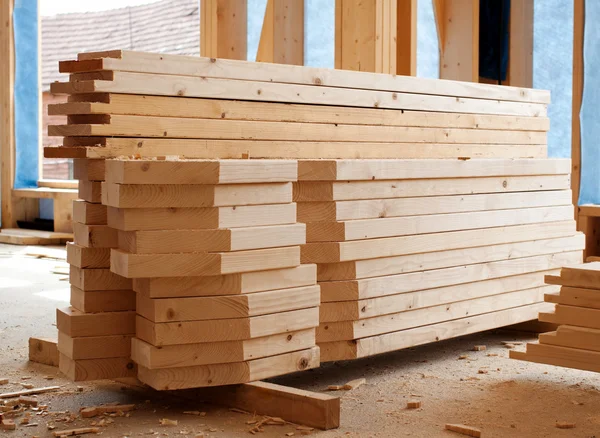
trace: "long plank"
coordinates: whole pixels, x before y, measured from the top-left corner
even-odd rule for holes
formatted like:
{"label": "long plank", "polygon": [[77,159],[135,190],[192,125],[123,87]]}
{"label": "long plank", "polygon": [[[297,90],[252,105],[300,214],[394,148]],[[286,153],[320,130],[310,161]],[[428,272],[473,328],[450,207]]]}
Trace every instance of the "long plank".
{"label": "long plank", "polygon": [[116,249],[111,249],[111,271],[126,278],[176,277],[187,276],[211,276],[255,271],[287,268],[300,265],[300,246],[220,253],[138,254],[129,254]]}
{"label": "long plank", "polygon": [[135,279],[133,283],[135,291],[149,298],[165,298],[211,296],[232,295],[246,294],[271,290],[309,286],[316,284],[316,264],[303,264],[296,267],[283,269],[216,276],[159,278]]}
{"label": "long plank", "polygon": [[508,160],[494,159],[480,160],[476,159],[464,160],[302,160],[298,161],[298,180],[303,181],[359,181],[405,179],[440,178],[451,178],[502,176],[544,175],[567,174],[571,172],[571,159],[552,159],[520,159]]}
{"label": "long plank", "polygon": [[483,84],[388,75],[349,71],[275,64],[255,64],[234,60],[159,54],[128,51],[82,53],[78,54],[78,61],[91,61],[87,63],[62,62],[59,66],[60,72],[96,71],[103,70],[126,71],[165,74],[178,74],[205,77],[220,77],[234,79],[286,83],[311,84],[327,87],[334,87],[364,89],[376,89],[390,91],[430,94],[440,94],[459,97],[479,97],[483,95],[490,99],[498,99],[550,103],[549,91],[512,87],[499,87]]}
{"label": "long plank", "polygon": [[178,345],[155,347],[148,343],[136,338],[131,341],[131,353],[133,361],[149,369],[175,368],[214,364],[241,362],[309,348],[315,345],[315,329],[307,329],[296,332],[282,333],[248,340]]}
{"label": "long plank", "polygon": [[110,248],[92,248],[80,246],[73,243],[67,243],[67,254],[66,261],[71,265],[81,268],[104,268],[106,269],[110,268]]}
{"label": "long plank", "polygon": [[92,136],[180,138],[209,139],[243,139],[281,141],[358,142],[434,143],[455,144],[524,144],[542,145],[547,143],[546,133],[538,131],[481,130],[473,129],[383,126],[312,123],[251,121],[217,119],[203,119],[200,124],[197,119],[170,117],[159,117],[116,115],[105,116],[105,120],[97,120],[93,116],[71,116],[77,123],[62,125],[49,125],[48,136]]}
{"label": "long plank", "polygon": [[570,175],[546,175],[544,176],[525,176],[462,178],[444,178],[409,180],[362,181],[342,182],[304,182],[294,183],[293,199],[297,202],[334,201],[392,198],[470,194],[558,190],[569,189]]}
{"label": "long plank", "polygon": [[[238,184],[284,182],[297,181],[297,161],[292,160],[137,160],[111,160],[106,163],[106,181],[110,183],[123,184]],[[205,125],[201,125],[203,131]]]}
{"label": "long plank", "polygon": [[318,346],[308,349],[249,361],[225,364],[203,365],[190,367],[168,368],[152,370],[140,366],[138,370],[138,378],[144,383],[158,390],[169,390],[238,384],[259,380],[318,367],[320,363]]}
{"label": "long plank", "polygon": [[136,321],[136,328],[135,333],[138,338],[158,347],[168,345],[191,344],[213,342],[244,340],[297,331],[317,327],[319,323],[318,318],[318,307],[247,318],[239,318],[227,320],[220,320],[218,324],[213,321],[193,321],[162,323],[156,324],[138,315]]}
{"label": "long plank", "polygon": [[531,343],[527,343],[527,353],[513,351],[509,352],[510,358],[515,359],[564,367],[596,372],[600,372],[600,352],[543,344]]}
{"label": "long plank", "polygon": [[76,245],[87,248],[114,248],[118,246],[118,231],[106,225],[87,225],[75,222],[73,224],[74,242]]}
{"label": "long plank", "polygon": [[560,294],[550,295],[546,297],[546,301],[557,304],[561,304],[579,307],[583,307],[596,309],[600,309],[600,290],[567,287],[563,286],[560,291]]}
{"label": "long plank", "polygon": [[70,284],[82,290],[130,290],[132,287],[132,281],[116,274],[107,269],[84,269],[71,265],[70,268],[70,277],[69,275]]}
{"label": "long plank", "polygon": [[359,339],[354,342],[340,341],[319,344],[321,351],[321,362],[355,359],[366,357],[443,340],[505,326],[536,319],[539,312],[547,310],[550,305],[546,303],[529,305],[450,321],[366,338]]}
{"label": "long plank", "polygon": [[[320,282],[323,303],[345,301],[349,301],[348,305],[355,306],[351,302],[365,300],[408,292],[462,284],[535,272],[539,272],[539,280],[543,283],[543,274],[539,271],[544,271],[559,268],[566,263],[571,263],[581,259],[581,251],[575,251],[562,253],[504,260],[494,262],[465,265],[459,265],[454,267],[430,270],[424,270],[387,276],[355,280]],[[368,305],[359,313],[368,313]],[[321,311],[325,312],[326,304]],[[365,306],[357,306],[359,310]]]}
{"label": "long plank", "polygon": [[594,262],[577,265],[578,266],[570,266],[564,267],[561,271],[561,279],[567,286],[582,287],[588,287],[592,289],[600,289],[600,262]]}
{"label": "long plank", "polygon": [[556,304],[554,313],[540,313],[539,320],[543,322],[548,322],[563,325],[563,324],[589,328],[600,329],[600,310],[581,307],[571,306],[560,304]]}
{"label": "long plank", "polygon": [[74,360],[69,358],[61,353],[59,363],[59,370],[72,381],[87,381],[111,379],[132,377],[136,377],[137,373],[135,365],[128,357],[112,358],[100,358],[80,360]]}
{"label": "long plank", "polygon": [[477,129],[496,129],[522,131],[549,131],[549,119],[545,117],[523,117],[412,111],[401,111],[381,109],[375,110],[364,108],[287,104],[268,102],[257,102],[158,96],[150,96],[123,94],[94,94],[92,95],[72,95],[68,103],[50,104],[48,108],[48,115],[81,115],[94,114],[127,115],[205,119],[215,119],[284,122],[317,123],[384,126],[402,126]]}
{"label": "long plank", "polygon": [[468,300],[442,304],[427,308],[417,309],[385,315],[357,321],[323,322],[317,330],[317,343],[358,339],[434,324],[451,320],[463,318],[541,302],[545,292],[557,289],[552,286],[544,286],[531,289],[503,293],[498,295],[484,296]]}
{"label": "long plank", "polygon": [[251,412],[279,417],[296,424],[300,424],[325,430],[337,428],[340,424],[340,398],[325,394],[312,392],[266,382],[259,381],[243,385],[238,385],[215,388],[208,393],[204,390],[201,398],[210,400],[211,402]]}
{"label": "long plank", "polygon": [[128,290],[84,291],[73,286],[71,286],[70,302],[71,306],[81,312],[89,313],[123,311],[136,310],[136,293],[132,290]]}
{"label": "long plank", "polygon": [[393,217],[416,216],[481,211],[571,205],[571,191],[567,190],[541,192],[503,193],[465,195],[434,196],[388,199],[379,199],[344,201],[303,202],[297,205],[297,218],[299,222],[326,222]]}
{"label": "long plank", "polygon": [[73,203],[73,221],[76,222],[88,225],[105,225],[107,222],[107,207],[101,204],[90,203],[83,200],[75,200]]}
{"label": "long plank", "polygon": [[108,223],[110,227],[125,231],[171,230],[180,229],[211,229],[255,227],[275,225],[292,224],[296,222],[297,203],[245,206],[193,208],[138,208],[120,209],[112,207],[108,207]]}
{"label": "long plank", "polygon": [[63,332],[59,332],[58,337],[58,348],[60,353],[73,360],[92,359],[118,357],[130,357],[131,353],[132,335],[117,335],[101,336],[79,337],[72,337]]}
{"label": "long plank", "polygon": [[[528,241],[479,247],[380,258],[336,263],[322,263],[317,266],[317,277],[319,282],[326,282],[338,280],[349,280],[376,277],[437,269],[502,261],[512,258],[516,259],[579,250],[583,250],[585,243],[585,237],[581,234],[573,236],[551,239]],[[338,301],[339,299],[330,299],[329,295],[322,287],[322,301]],[[338,294],[335,298],[359,299],[349,291],[347,295],[342,296]],[[474,269],[465,267],[465,270]]]}
{"label": "long plank", "polygon": [[160,208],[183,207],[209,207],[290,203],[292,199],[292,183],[243,184],[239,185],[234,184],[228,185],[175,185],[171,184],[131,185],[102,183],[102,203],[108,206],[123,208]]}
{"label": "long plank", "polygon": [[572,236],[576,234],[573,221],[563,221],[546,223],[542,226],[535,224],[521,225],[488,229],[471,230],[409,236],[394,237],[344,242],[310,243],[302,246],[301,263],[329,263],[413,254],[501,244],[516,242]]}
{"label": "long plank", "polygon": [[147,254],[162,253],[176,253],[228,251],[235,251],[292,246],[306,244],[306,224],[297,223],[292,224],[269,226],[226,229],[217,229],[195,230],[190,229],[180,230],[128,231],[118,231],[118,245],[121,250],[131,253]]}
{"label": "long plank", "polygon": [[474,229],[519,225],[534,223],[541,223],[569,220],[573,215],[573,206],[557,206],[555,207],[545,207],[460,213],[405,217],[368,219],[337,222],[318,222],[306,224],[306,238],[307,242],[349,241],[387,237],[412,235]]}
{"label": "long plank", "polygon": [[557,328],[556,332],[545,333],[539,334],[539,343],[546,344],[595,351],[600,351],[600,330],[574,326],[562,325]]}
{"label": "long plank", "polygon": [[281,158],[286,159],[311,159],[316,157],[325,159],[348,158],[379,159],[384,158],[406,159],[427,158],[455,158],[459,157],[498,158],[546,158],[548,148],[544,145],[461,144],[359,143],[255,141],[256,140],[212,140],[144,138],[66,137],[61,147],[45,147],[43,155],[47,158],[96,159],[117,158],[123,156],[163,157],[168,154],[187,158],[214,159]]}
{"label": "long plank", "polygon": [[57,327],[59,331],[64,333],[71,337],[102,336],[112,335],[133,334],[136,332],[135,327],[135,311],[112,312],[92,313],[84,313],[72,308],[59,308],[57,311]]}
{"label": "long plank", "polygon": [[138,314],[155,323],[182,321],[218,320],[250,317],[277,313],[320,306],[320,289],[318,285],[304,287],[275,290],[244,295],[228,296],[157,299],[147,298],[141,294],[137,295],[135,310]]}

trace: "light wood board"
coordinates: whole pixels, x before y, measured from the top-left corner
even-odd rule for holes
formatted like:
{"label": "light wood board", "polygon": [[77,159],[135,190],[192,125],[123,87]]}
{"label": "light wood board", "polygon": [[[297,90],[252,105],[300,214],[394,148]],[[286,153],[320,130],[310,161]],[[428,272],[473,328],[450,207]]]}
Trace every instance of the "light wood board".
{"label": "light wood board", "polygon": [[59,331],[64,333],[71,337],[102,336],[112,335],[135,334],[135,311],[112,312],[92,313],[83,313],[73,308],[57,308],[57,327]]}
{"label": "light wood board", "polygon": [[131,353],[132,335],[119,335],[101,336],[79,337],[71,337],[63,332],[59,332],[58,339],[58,348],[61,354],[75,360],[120,357],[130,357]]}
{"label": "light wood board", "polygon": [[83,291],[71,285],[70,305],[74,308],[81,312],[89,313],[102,312],[110,312],[136,310],[136,293],[132,290]]}
{"label": "light wood board", "polygon": [[132,282],[131,280],[115,274],[108,269],[95,269],[79,268],[71,264],[70,269],[70,284],[82,290],[128,290],[132,289]]}
{"label": "light wood board", "polygon": [[71,380],[76,382],[81,381],[87,381],[111,379],[132,377],[136,377],[137,371],[134,363],[128,357],[114,358],[100,358],[81,360],[73,360],[62,354],[60,354],[59,370]]}
{"label": "light wood board", "polygon": [[67,243],[67,256],[66,261],[71,265],[81,268],[97,269],[102,268],[106,269],[110,268],[110,248],[92,248],[80,246],[74,243]]}

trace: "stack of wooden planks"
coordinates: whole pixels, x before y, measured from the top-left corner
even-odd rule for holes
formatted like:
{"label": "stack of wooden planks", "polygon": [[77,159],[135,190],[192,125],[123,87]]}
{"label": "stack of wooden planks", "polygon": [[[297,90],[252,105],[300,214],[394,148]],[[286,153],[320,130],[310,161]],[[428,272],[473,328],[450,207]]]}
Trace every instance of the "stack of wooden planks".
{"label": "stack of wooden planks", "polygon": [[543,303],[544,294],[556,291],[556,286],[544,286],[543,274],[552,273],[565,264],[581,262],[584,237],[575,230],[569,185],[570,161],[557,159],[527,160],[488,159],[484,160],[329,160],[299,161],[299,180],[294,189],[294,199],[298,204],[298,221],[307,223],[307,242],[302,251],[302,263],[317,263],[322,299],[317,337],[322,361],[354,359],[533,319],[549,305]]}
{"label": "stack of wooden planks", "polygon": [[315,329],[318,325],[320,297],[315,264],[300,265],[300,246],[306,242],[306,225],[296,222],[296,205],[292,201],[292,182],[297,180],[298,166],[295,160],[106,160],[106,180],[102,186],[102,202],[108,209],[108,225],[118,233],[118,248],[110,250],[110,271],[135,282],[137,318],[131,354],[138,367],[138,379],[158,390],[176,389],[244,383],[319,366],[319,349],[315,343]]}
{"label": "stack of wooden planks", "polygon": [[69,94],[69,103],[50,105],[49,115],[68,115],[68,125],[48,127],[51,136],[66,136],[62,148],[46,148],[46,157],[97,158],[137,155],[148,157],[170,155],[192,158],[426,158],[486,157],[506,158],[546,156],[547,105],[551,99],[547,91],[440,80],[284,65],[123,51],[78,54],[78,60],[60,62],[60,71],[70,73],[69,82],[51,84],[52,93]]}
{"label": "stack of wooden planks", "polygon": [[135,294],[132,288],[132,281],[110,271],[110,250],[118,245],[117,231],[107,226],[107,209],[101,202],[101,185],[104,178],[104,160],[74,160],[74,175],[79,181],[79,199],[73,202],[73,220],[74,242],[67,244],[67,261],[70,265],[71,307],[57,310],[58,346],[60,354],[59,366],[62,372],[76,381],[110,378],[132,377],[136,375],[135,367],[130,359],[131,339],[135,331]]}
{"label": "stack of wooden planks", "polygon": [[553,285],[560,285],[560,291],[546,294],[545,299],[548,303],[555,303],[554,312],[539,313],[539,321],[552,323],[558,325],[557,331],[540,334],[538,343],[529,343],[526,348],[526,352],[510,351],[510,358],[590,371],[600,372],[600,261],[590,263],[570,266],[562,269],[559,276],[546,276],[546,282]]}

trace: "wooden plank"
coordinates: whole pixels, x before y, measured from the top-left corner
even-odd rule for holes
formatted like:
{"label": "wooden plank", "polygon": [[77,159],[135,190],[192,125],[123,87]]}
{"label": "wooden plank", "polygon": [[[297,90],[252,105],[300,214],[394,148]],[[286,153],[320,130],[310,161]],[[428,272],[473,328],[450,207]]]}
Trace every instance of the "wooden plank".
{"label": "wooden plank", "polygon": [[[574,251],[555,254],[542,255],[483,263],[478,259],[476,264],[464,265],[462,260],[452,262],[456,267],[427,270],[406,269],[407,273],[354,280],[320,282],[323,303],[330,302],[362,300],[412,291],[442,287],[480,281],[497,278],[543,271],[560,268],[563,264],[574,263],[581,259],[581,251]],[[368,306],[364,309],[360,305],[361,313],[368,313]],[[539,280],[543,282],[543,274],[538,274]]]}
{"label": "wooden plank", "polygon": [[[510,263],[505,261],[513,258],[518,259],[552,254],[570,251],[581,250],[584,244],[584,237],[579,235],[552,239],[547,239],[512,243],[489,246],[388,257],[336,263],[324,263],[317,265],[317,280],[322,283],[322,301],[339,301],[345,295],[335,294],[336,299],[330,299],[324,282],[335,280],[350,280],[422,271],[457,267],[466,271],[474,268],[467,265],[486,263]],[[349,292],[348,299],[358,299],[358,297]],[[468,266],[460,268],[463,264]]]}
{"label": "wooden plank", "polygon": [[0,230],[0,243],[3,243],[19,245],[60,245],[72,240],[73,239],[73,235],[69,233],[59,233],[35,230],[17,229],[5,228]]}
{"label": "wooden plank", "polygon": [[309,286],[316,284],[316,265],[304,264],[297,267],[266,271],[251,272],[218,276],[135,279],[134,284],[135,291],[149,298],[164,298],[210,296],[246,294],[271,290]]}
{"label": "wooden plank", "polygon": [[[74,179],[80,180],[93,181],[102,181],[106,178],[104,177],[105,171],[105,160],[99,160],[75,159],[73,162],[73,175]],[[63,105],[73,105],[72,103]]]}
{"label": "wooden plank", "polygon": [[444,34],[442,40],[443,44],[440,48],[440,78],[474,82],[478,82],[479,74],[479,1],[473,0],[446,0],[441,4],[444,10],[443,15],[444,25],[440,27]]}
{"label": "wooden plank", "polygon": [[569,174],[571,165],[570,159],[547,159],[514,159],[480,160],[476,159],[462,160],[355,160],[299,160],[298,165],[298,181],[362,181],[437,178],[462,178],[502,176],[548,175]]}
{"label": "wooden plank", "polygon": [[70,268],[70,284],[82,290],[130,290],[132,287],[132,280],[124,278],[112,272],[108,269],[82,269],[72,265]]}
{"label": "wooden plank", "polygon": [[90,203],[82,200],[75,200],[73,203],[73,221],[88,225],[105,225],[107,222],[107,207],[101,204]]}
{"label": "wooden plank", "polygon": [[599,288],[600,280],[600,262],[594,262],[588,263],[564,267],[561,271],[561,278],[568,282],[574,282],[597,285],[590,288],[594,289]]}
{"label": "wooden plank", "polygon": [[272,62],[283,64],[304,65],[304,0],[268,0],[265,13],[256,60],[258,62]]}
{"label": "wooden plank", "polygon": [[[585,0],[574,0],[573,25],[573,63],[572,84],[572,115],[571,120],[572,124],[571,135],[572,178],[573,205],[577,206],[579,202],[581,170],[581,138],[580,115],[583,97],[584,77],[584,37],[585,15]],[[577,209],[575,211],[575,219],[578,220]]]}
{"label": "wooden plank", "polygon": [[200,30],[201,50],[201,56],[209,56],[213,58],[223,58],[245,60],[247,56],[247,4],[238,0],[202,0],[200,5],[201,7],[201,26]]}
{"label": "wooden plank", "polygon": [[559,206],[555,207],[547,207],[460,213],[406,217],[369,219],[338,222],[316,222],[306,224],[306,242],[352,241],[377,238],[464,230],[550,222],[563,221],[571,218],[573,209],[571,206]]}
{"label": "wooden plank", "polygon": [[39,179],[38,182],[38,187],[43,188],[73,189],[77,189],[77,181],[72,180],[52,179]]}
{"label": "wooden plank", "polygon": [[167,345],[192,344],[201,343],[243,340],[263,337],[281,333],[285,333],[313,328],[318,326],[318,307],[310,308],[274,314],[245,318],[222,320],[217,324],[212,321],[193,321],[162,323],[156,324],[138,315],[136,321],[136,337],[155,346],[160,347]]}
{"label": "wooden plank", "polygon": [[[230,99],[324,105],[433,111],[537,117],[545,117],[547,113],[546,104],[469,98],[458,98],[438,95],[414,94],[372,90],[373,81],[366,89],[355,89],[349,94],[345,88],[326,87],[319,85],[305,85],[285,84],[274,82],[253,82],[216,78],[136,73],[115,71],[113,81],[104,81],[98,80],[74,82],[55,82],[51,84],[51,93],[56,94],[119,93],[145,95],[174,96]],[[491,99],[491,93],[485,96]]]}
{"label": "wooden plank", "polygon": [[155,347],[135,337],[131,342],[132,359],[137,363],[148,369],[175,368],[214,364],[241,362],[309,348],[315,345],[315,329],[308,329],[295,332],[277,334],[260,338],[239,341],[211,342],[204,343]]}
{"label": "wooden plank", "polygon": [[[465,83],[458,81],[418,78],[319,68],[276,64],[261,65],[260,69],[256,68],[255,64],[227,59],[213,59],[205,57],[187,56],[127,51],[120,51],[107,58],[106,53],[94,54],[79,54],[79,60],[87,59],[104,58],[97,61],[93,70],[110,70],[148,73],[189,75],[210,78],[214,77],[252,81],[274,82],[288,84],[317,84],[322,87],[331,87],[361,89],[374,89],[388,91],[424,94],[441,94],[447,96],[480,98],[483,94],[487,99],[547,103],[551,102],[549,91],[512,87],[501,87],[485,84]],[[78,63],[63,64],[58,64],[62,72],[70,72]]]}
{"label": "wooden plank", "polygon": [[[260,381],[241,385],[220,387],[208,393],[208,399],[215,403],[247,411],[279,417],[291,422],[325,430],[337,428],[340,424],[340,398],[325,394],[316,393]],[[207,392],[202,392],[204,400]]]}
{"label": "wooden plank", "polygon": [[64,333],[71,337],[101,336],[114,335],[131,334],[135,333],[135,311],[112,312],[92,313],[83,313],[73,308],[70,307],[57,309],[57,327],[59,331]]}
{"label": "wooden plank", "polygon": [[[396,69],[395,74],[402,75],[417,76],[417,0],[401,0],[394,3],[397,7],[397,25],[395,39],[396,37]],[[392,28],[392,33],[394,32],[394,28]]]}
{"label": "wooden plank", "polygon": [[[97,114],[192,118],[193,119],[213,119],[282,122],[314,123],[359,125],[420,127],[520,131],[548,131],[550,127],[548,117],[525,117],[416,111],[399,111],[380,108],[376,111],[366,108],[288,104],[268,102],[234,101],[228,100],[124,94],[95,94],[71,95],[70,100],[77,97],[78,101],[48,105],[48,115],[74,115]],[[74,169],[78,169],[76,163]]]}
{"label": "wooden plank", "polygon": [[74,241],[76,245],[88,248],[113,248],[118,247],[119,242],[118,239],[118,231],[105,225],[87,225],[75,222],[73,223],[74,235]]}
{"label": "wooden plank", "polygon": [[47,158],[87,158],[91,159],[110,158],[136,154],[146,157],[164,157],[166,151],[163,147],[168,147],[168,153],[190,158],[218,159],[261,158],[309,159],[317,157],[326,159],[361,158],[365,159],[398,158],[402,159],[475,157],[486,158],[543,158],[547,156],[545,145],[471,145],[427,144],[359,143],[286,142],[270,142],[247,140],[197,140],[175,139],[145,139],[133,142],[140,139],[114,138],[107,138],[97,143],[105,144],[104,148],[93,145],[55,146],[46,147],[43,154]]}
{"label": "wooden plank", "polygon": [[[109,123],[92,125],[93,121],[82,120],[81,124],[49,125],[48,130],[49,136],[91,136],[192,138],[199,139],[246,139],[275,141],[370,142],[469,144],[494,144],[545,145],[547,141],[546,133],[538,131],[516,131],[415,127],[355,125],[312,123],[223,120],[203,119],[201,126],[196,119],[185,118],[112,115]],[[80,116],[88,118],[94,116]]]}
{"label": "wooden plank", "polygon": [[600,352],[542,344],[532,343],[527,343],[527,353],[515,354],[514,351],[509,352],[511,358],[533,362],[583,370],[590,371],[600,372]]}
{"label": "wooden plank", "polygon": [[539,320],[543,322],[549,322],[562,325],[563,324],[589,328],[600,329],[600,310],[581,307],[571,306],[560,304],[556,304],[554,313],[540,313]]}
{"label": "wooden plank", "polygon": [[297,205],[297,218],[299,222],[326,222],[394,217],[417,216],[439,214],[527,208],[566,205],[571,205],[571,190],[557,191],[486,194],[439,196],[343,201],[302,202]]}
{"label": "wooden plank", "polygon": [[112,379],[131,377],[136,377],[137,371],[134,363],[128,357],[116,358],[98,358],[86,360],[73,360],[62,354],[61,353],[59,368],[63,374],[73,381],[86,381]]}
{"label": "wooden plank", "polygon": [[297,181],[298,169],[298,163],[294,160],[171,160],[164,161],[148,160],[111,160],[106,163],[106,181],[110,183],[125,184],[236,184],[287,182]]}
{"label": "wooden plank", "polygon": [[84,291],[71,285],[70,303],[72,307],[81,312],[89,313],[102,312],[111,312],[136,310],[136,294],[131,290],[117,290],[95,291]]}
{"label": "wooden plank", "polygon": [[414,254],[455,249],[501,244],[575,235],[573,221],[549,223],[542,227],[535,224],[493,228],[493,233],[486,229],[449,232],[426,235],[406,236],[345,242],[310,243],[302,246],[301,263],[330,263],[355,260],[359,260],[408,254]]}
{"label": "wooden plank", "polygon": [[404,311],[375,316],[359,320],[331,321],[322,321],[317,331],[317,343],[359,339],[416,327],[425,326],[475,315],[488,313],[530,304],[540,303],[543,299],[544,293],[558,289],[554,286],[539,286],[542,282],[538,282],[538,287],[526,290],[510,291],[496,295],[485,296],[480,292],[481,296],[465,300],[441,304],[426,308],[408,309]]}
{"label": "wooden plank", "polygon": [[138,379],[157,390],[168,390],[237,384],[244,383],[319,367],[319,347],[313,348],[250,361],[227,364],[206,365],[190,367],[170,368],[150,370],[140,366],[138,372]]}
{"label": "wooden plank", "polygon": [[138,314],[155,323],[182,321],[217,320],[252,317],[314,307],[318,307],[320,303],[320,288],[316,285],[306,287],[282,289],[243,295],[216,297],[201,297],[158,299],[147,298],[141,294],[137,295],[135,310]]}
{"label": "wooden plank", "polygon": [[53,188],[43,187],[36,188],[12,189],[13,196],[20,198],[41,199],[54,199],[58,197],[65,197],[73,200],[77,198],[77,192],[72,189]]}
{"label": "wooden plank", "polygon": [[56,196],[53,201],[53,212],[54,232],[66,232],[71,233],[73,232],[72,209],[72,198],[68,196]]}
{"label": "wooden plank", "polygon": [[520,176],[500,177],[420,179],[414,180],[359,181],[343,182],[339,181],[331,182],[304,182],[294,183],[293,200],[297,202],[333,201],[344,200],[376,199],[465,194],[494,193],[533,191],[558,190],[568,189],[570,182],[570,175],[547,175],[545,176]]}
{"label": "wooden plank", "polygon": [[67,255],[66,260],[69,264],[80,268],[97,269],[102,268],[106,269],[110,268],[110,252],[109,248],[88,248],[72,243],[67,243]]}
{"label": "wooden plank", "polygon": [[71,337],[62,332],[59,332],[58,339],[58,348],[60,353],[71,359],[76,360],[96,359],[118,357],[130,357],[131,353],[132,335],[126,335],[97,336],[85,337]]}
{"label": "wooden plank", "polygon": [[111,271],[126,278],[176,277],[195,276],[211,276],[265,270],[287,268],[300,265],[300,246],[220,253],[129,254],[115,249],[111,249]]}
{"label": "wooden plank", "polygon": [[102,183],[102,203],[108,206],[123,208],[160,208],[183,207],[209,207],[287,203],[292,202],[292,183],[277,183],[230,185],[162,185],[158,184],[146,185],[133,185]]}
{"label": "wooden plank", "polygon": [[125,231],[137,231],[187,229],[215,229],[266,226],[292,224],[296,222],[296,211],[297,205],[293,203],[281,204],[223,207],[189,208],[135,208],[119,209],[112,207],[108,207],[108,223],[110,227]]}
{"label": "wooden plank", "polygon": [[59,364],[59,356],[56,339],[31,337],[29,340],[29,361],[57,367]]}
{"label": "wooden plank", "polygon": [[555,332],[545,333],[540,334],[539,341],[542,344],[546,344],[579,349],[596,351],[600,351],[600,330],[586,328],[566,325],[560,325]]}
{"label": "wooden plank", "polygon": [[545,301],[557,304],[562,304],[572,306],[583,307],[595,309],[600,309],[600,294],[598,289],[589,289],[568,287],[562,286],[559,294],[553,294],[545,297]]}
{"label": "wooden plank", "polygon": [[508,81],[510,85],[529,88],[533,88],[533,53],[534,35],[533,31],[534,23],[534,0],[522,0],[513,4],[510,9],[509,38],[509,64]]}
{"label": "wooden plank", "polygon": [[265,10],[256,56],[256,62],[274,62],[274,12],[275,2],[271,0],[267,0]]}
{"label": "wooden plank", "polygon": [[83,200],[92,203],[102,203],[101,192],[101,182],[95,181],[79,180],[79,184],[78,197]]}
{"label": "wooden plank", "polygon": [[346,341],[339,341],[320,344],[321,352],[321,361],[326,362],[338,360],[346,360],[366,357],[452,338],[531,320],[536,318],[539,312],[548,309],[550,305],[546,303],[539,303],[460,319],[376,336],[368,338],[363,338],[350,343]]}
{"label": "wooden plank", "polygon": [[190,230],[120,231],[118,235],[118,245],[120,249],[126,252],[138,254],[183,253],[197,252],[234,251],[271,248],[299,245],[306,243],[306,224],[293,224],[259,227],[205,230]]}

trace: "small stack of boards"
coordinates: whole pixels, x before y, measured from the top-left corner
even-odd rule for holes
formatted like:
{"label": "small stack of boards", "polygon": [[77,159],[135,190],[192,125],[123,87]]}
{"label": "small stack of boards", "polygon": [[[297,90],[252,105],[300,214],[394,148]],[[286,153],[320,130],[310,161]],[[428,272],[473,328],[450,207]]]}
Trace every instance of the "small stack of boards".
{"label": "small stack of boards", "polygon": [[132,288],[132,281],[110,271],[110,250],[118,246],[117,231],[107,226],[107,209],[101,202],[101,185],[104,178],[104,160],[74,160],[74,177],[79,180],[79,200],[73,201],[73,220],[74,242],[67,244],[67,261],[70,265],[71,308],[57,309],[58,347],[60,353],[59,366],[62,372],[75,381],[92,380],[111,378],[133,377],[137,374],[131,359],[131,339],[135,332],[135,294]]}
{"label": "small stack of boards", "polygon": [[[576,231],[571,202],[569,160],[547,159],[546,146],[548,91],[285,65],[121,51],[78,54],[78,60],[61,62],[60,71],[71,74],[68,82],[52,84],[51,92],[70,95],[67,103],[49,106],[50,115],[67,115],[68,124],[48,127],[51,136],[65,136],[62,146],[45,148],[45,157],[75,158],[79,166],[104,168],[96,181],[106,181],[101,189],[104,224],[116,234],[109,271],[117,278],[133,282],[136,298],[137,327],[131,353],[138,365],[140,379],[159,389],[217,385],[265,377],[257,351],[276,357],[286,356],[282,334],[261,332],[263,314],[252,313],[269,304],[267,292],[305,288],[294,299],[312,297],[317,279],[322,291],[320,312],[316,301],[307,310],[320,313],[320,320],[295,332],[303,360],[283,364],[279,373],[317,366],[319,358],[314,346],[314,326],[321,361],[353,359],[534,319],[549,306],[542,297],[555,288],[543,285],[543,276],[567,264],[580,263],[585,238]],[[270,240],[258,228],[290,225],[276,248],[265,247]],[[269,166],[281,166],[282,181],[251,179]],[[237,256],[251,251],[265,255],[261,262]],[[234,313],[248,323],[243,327],[227,325]],[[306,242],[287,241],[299,231],[304,226]],[[177,327],[199,327],[189,339]],[[269,198],[292,188],[294,197]],[[216,310],[209,315],[201,311],[209,301]],[[300,260],[286,251],[301,246]],[[269,184],[264,193],[244,189]],[[226,337],[246,331],[247,339]],[[208,326],[208,339],[196,337]],[[261,272],[227,271],[243,267]],[[262,274],[285,271],[282,278]],[[296,175],[284,173],[296,165]]]}
{"label": "small stack of boards", "polygon": [[561,270],[559,276],[546,276],[546,282],[553,285],[560,285],[560,292],[546,294],[545,298],[547,302],[555,304],[554,312],[540,313],[538,320],[559,325],[557,331],[540,334],[538,343],[527,343],[526,352],[510,351],[510,357],[514,359],[559,366],[589,371],[600,372],[600,261],[590,263],[566,267]]}
{"label": "small stack of boards", "polygon": [[556,286],[544,286],[543,276],[567,264],[581,262],[584,236],[575,231],[569,186],[570,160],[482,160],[319,160],[299,162],[299,182],[295,184],[294,199],[298,204],[298,220],[307,224],[307,242],[302,251],[302,263],[317,263],[322,299],[317,337],[322,362],[359,358],[532,319],[547,306],[543,302],[544,294],[555,290]]}
{"label": "small stack of boards", "polygon": [[306,242],[306,226],[296,222],[296,206],[292,201],[292,183],[297,180],[297,161],[290,160],[106,160],[106,180],[102,186],[102,199],[108,210],[108,225],[118,233],[118,248],[111,250],[110,263],[111,271],[133,281],[136,294],[136,330],[132,345],[132,358],[138,365],[138,379],[156,389],[165,390],[244,383],[319,366],[319,349],[315,343],[315,330],[319,322],[320,293],[316,280],[316,265],[300,265],[300,246]]}

